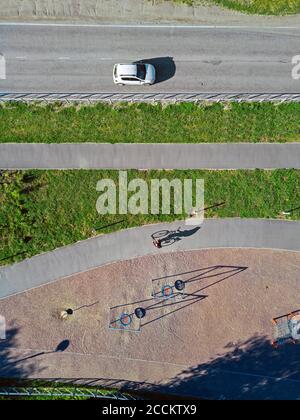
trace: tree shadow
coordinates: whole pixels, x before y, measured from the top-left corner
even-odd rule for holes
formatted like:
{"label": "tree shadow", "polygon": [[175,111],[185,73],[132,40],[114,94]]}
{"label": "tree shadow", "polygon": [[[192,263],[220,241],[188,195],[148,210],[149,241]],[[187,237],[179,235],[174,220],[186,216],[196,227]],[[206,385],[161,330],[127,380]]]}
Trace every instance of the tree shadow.
{"label": "tree shadow", "polygon": [[146,398],[154,394],[156,399],[164,399],[166,395],[171,395],[173,399],[184,398],[222,400],[300,400],[300,345],[286,345],[277,350],[272,346],[270,340],[265,336],[254,336],[248,340],[236,344],[228,343],[224,349],[224,354],[217,355],[217,357],[208,361],[181,371],[177,376],[165,383],[153,383],[145,381],[129,381],[124,378],[84,378],[72,379],[71,382],[78,382],[93,385],[118,388],[123,391],[128,390],[138,392]]}
{"label": "tree shadow", "polygon": [[300,399],[300,345],[287,345],[275,350],[268,338],[264,336],[255,336],[245,342],[236,344],[229,343],[226,347],[230,351],[207,362],[183,371],[165,386],[161,388],[161,392],[169,392],[180,395],[194,395],[202,398],[221,399],[227,399],[272,400],[276,399],[285,400],[291,400]]}
{"label": "tree shadow", "polygon": [[159,57],[146,59],[142,59],[135,62],[135,64],[140,63],[147,64],[151,64],[155,67],[156,71],[156,75],[155,84],[163,82],[170,79],[175,76],[176,70],[176,66],[173,57],[165,56],[167,57]]}
{"label": "tree shadow", "polygon": [[39,371],[34,364],[28,363],[24,363],[31,359],[31,357],[24,358],[20,359],[16,358],[11,349],[17,349],[17,335],[19,331],[19,328],[12,328],[6,331],[6,340],[0,340],[0,374],[1,378],[25,378],[37,373]]}
{"label": "tree shadow", "polygon": [[16,328],[12,328],[6,332],[6,339],[0,341],[0,377],[8,379],[17,378],[28,378],[34,374],[35,376],[43,370],[43,369],[37,367],[36,363],[30,363],[31,360],[47,354],[53,354],[63,352],[68,348],[70,344],[70,340],[64,340],[58,344],[54,351],[44,351],[33,354],[22,358],[18,358],[13,354],[12,349],[17,349],[17,335],[20,329]]}

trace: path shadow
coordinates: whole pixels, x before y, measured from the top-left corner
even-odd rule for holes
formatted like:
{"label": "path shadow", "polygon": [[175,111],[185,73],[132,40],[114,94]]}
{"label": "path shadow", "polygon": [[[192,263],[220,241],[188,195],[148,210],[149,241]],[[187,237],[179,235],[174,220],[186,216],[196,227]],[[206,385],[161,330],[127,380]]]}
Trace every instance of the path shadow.
{"label": "path shadow", "polygon": [[156,77],[155,84],[163,82],[170,79],[175,76],[176,70],[176,66],[173,57],[165,56],[167,57],[159,57],[146,59],[142,59],[135,62],[136,63],[150,64],[154,65],[154,66],[156,70]]}

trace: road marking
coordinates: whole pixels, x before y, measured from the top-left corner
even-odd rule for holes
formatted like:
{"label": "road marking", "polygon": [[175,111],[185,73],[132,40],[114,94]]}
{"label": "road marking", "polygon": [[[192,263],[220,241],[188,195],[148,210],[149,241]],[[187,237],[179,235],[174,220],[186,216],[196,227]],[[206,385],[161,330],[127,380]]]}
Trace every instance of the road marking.
{"label": "road marking", "polygon": [[155,24],[93,24],[71,23],[64,23],[28,22],[1,22],[0,26],[12,26],[45,27],[74,27],[97,28],[121,28],[160,29],[249,29],[270,30],[274,29],[279,30],[284,30],[288,29],[293,30],[300,30],[300,26],[268,26],[234,25],[177,25]]}
{"label": "road marking", "polygon": [[[96,56],[91,59],[90,62],[95,61],[114,61],[119,60],[120,62],[120,57],[114,58],[106,57],[108,58],[102,57],[96,57]],[[76,56],[70,57],[66,56],[66,57],[61,56],[63,57],[59,57],[55,59],[60,60],[76,60],[76,61],[80,60],[80,56],[74,57]],[[123,60],[126,61],[131,61],[133,60],[125,59]]]}
{"label": "road marking", "polygon": [[0,80],[5,80],[6,78],[6,61],[4,55],[0,54]]}

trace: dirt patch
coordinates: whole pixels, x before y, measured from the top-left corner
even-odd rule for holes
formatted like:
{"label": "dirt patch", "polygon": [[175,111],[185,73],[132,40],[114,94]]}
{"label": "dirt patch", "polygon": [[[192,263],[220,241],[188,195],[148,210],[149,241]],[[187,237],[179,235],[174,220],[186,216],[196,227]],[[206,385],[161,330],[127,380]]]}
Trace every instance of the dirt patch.
{"label": "dirt patch", "polygon": [[159,0],[70,0],[0,0],[0,14],[2,19],[27,20],[40,20],[89,21],[95,21],[109,23],[116,23],[120,22],[133,23],[162,23],[167,22],[211,24],[235,24],[280,23],[293,24],[300,19],[296,16],[286,17],[279,17],[257,16],[245,15],[241,13],[216,6],[200,0],[198,4],[192,6],[178,2]]}

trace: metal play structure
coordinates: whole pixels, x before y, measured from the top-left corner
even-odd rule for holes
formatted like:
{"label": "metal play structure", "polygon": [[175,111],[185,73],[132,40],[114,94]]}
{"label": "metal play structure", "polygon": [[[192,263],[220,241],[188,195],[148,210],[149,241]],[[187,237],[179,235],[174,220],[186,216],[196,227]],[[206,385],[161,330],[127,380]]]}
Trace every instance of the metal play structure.
{"label": "metal play structure", "polygon": [[274,347],[278,347],[285,344],[290,343],[295,344],[300,343],[300,310],[298,310],[276,318],[275,317],[272,321],[274,325],[274,339],[272,343]]}

